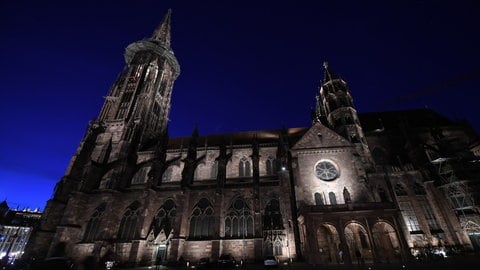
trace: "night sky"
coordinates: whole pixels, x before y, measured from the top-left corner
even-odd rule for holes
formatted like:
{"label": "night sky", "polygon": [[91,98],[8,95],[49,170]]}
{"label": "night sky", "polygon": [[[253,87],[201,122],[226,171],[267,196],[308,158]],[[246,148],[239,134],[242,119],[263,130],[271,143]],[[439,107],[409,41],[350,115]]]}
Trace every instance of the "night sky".
{"label": "night sky", "polygon": [[124,65],[123,53],[128,44],[150,36],[168,9],[172,8],[172,47],[183,71],[174,84],[169,129],[170,136],[189,136],[197,123],[200,135],[254,130],[277,129],[283,127],[302,127],[310,125],[310,112],[323,75],[322,63],[327,60],[332,71],[340,75],[349,85],[358,112],[385,111],[429,107],[452,119],[466,119],[480,131],[480,106],[478,101],[480,80],[480,1],[366,1],[362,0],[342,1],[259,1],[181,1],[177,0],[155,1],[27,1],[17,0],[0,2],[0,125],[0,201],[6,199],[11,207],[43,209],[52,194],[55,183],[60,180],[85,131],[89,121],[97,117],[106,95]]}

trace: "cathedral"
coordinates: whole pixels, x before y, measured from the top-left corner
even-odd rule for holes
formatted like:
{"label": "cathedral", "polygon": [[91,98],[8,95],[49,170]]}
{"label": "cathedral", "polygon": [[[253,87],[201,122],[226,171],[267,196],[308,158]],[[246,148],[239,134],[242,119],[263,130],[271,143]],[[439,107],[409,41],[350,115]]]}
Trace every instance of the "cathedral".
{"label": "cathedral", "polygon": [[27,248],[28,256],[43,258],[51,255],[57,244],[64,243],[69,257],[79,261],[91,255],[99,261],[113,260],[123,265],[152,265],[185,261],[196,262],[202,257],[216,262],[221,255],[229,254],[237,260],[260,261],[267,255],[274,255],[281,261],[303,260],[312,263],[350,264],[382,262],[402,262],[432,254],[444,256],[456,251],[472,251],[480,249],[480,216],[478,207],[480,186],[480,146],[477,134],[466,121],[452,121],[429,109],[382,112],[361,114],[356,111],[347,83],[324,64],[324,76],[316,97],[311,126],[201,136],[195,126],[190,137],[169,138],[167,127],[174,83],[180,72],[180,66],[170,46],[171,14],[169,10],[150,38],[131,43],[125,50],[125,67],[113,84],[97,118],[90,123],[64,175],[56,185],[52,197],[47,203],[41,222]]}

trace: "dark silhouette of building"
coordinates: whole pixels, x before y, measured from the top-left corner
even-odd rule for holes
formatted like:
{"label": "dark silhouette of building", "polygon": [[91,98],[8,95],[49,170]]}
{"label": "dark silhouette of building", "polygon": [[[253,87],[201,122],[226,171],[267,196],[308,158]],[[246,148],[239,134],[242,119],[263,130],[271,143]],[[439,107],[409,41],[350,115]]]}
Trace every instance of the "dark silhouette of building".
{"label": "dark silhouette of building", "polygon": [[21,257],[32,234],[39,225],[42,213],[37,209],[33,209],[26,208],[22,210],[14,209],[10,208],[5,200],[0,203],[0,258],[3,263],[14,263],[14,261]]}
{"label": "dark silhouette of building", "polygon": [[[442,253],[453,247],[469,251],[479,247],[478,207],[478,136],[468,123],[452,121],[428,109],[357,114],[347,83],[324,64],[325,75],[318,93],[311,126],[201,136],[195,126],[191,137],[168,138],[167,124],[174,81],[180,73],[180,66],[170,47],[170,11],[150,38],[132,43],[126,48],[124,69],[113,85],[97,119],[92,121],[69,165],[65,175],[57,184],[52,197],[47,203],[40,229],[29,246],[29,256],[47,257],[57,243],[65,241],[67,255],[79,261],[91,255],[98,261],[116,261],[121,264],[146,265],[187,260],[193,263],[204,257],[215,261],[223,254],[230,254],[238,260],[260,260],[267,255],[275,255],[281,260],[304,259],[312,263],[358,263],[402,261],[431,252]],[[451,163],[447,171],[438,168],[443,161]],[[453,193],[449,187],[466,187]],[[444,174],[454,170],[455,178]]]}

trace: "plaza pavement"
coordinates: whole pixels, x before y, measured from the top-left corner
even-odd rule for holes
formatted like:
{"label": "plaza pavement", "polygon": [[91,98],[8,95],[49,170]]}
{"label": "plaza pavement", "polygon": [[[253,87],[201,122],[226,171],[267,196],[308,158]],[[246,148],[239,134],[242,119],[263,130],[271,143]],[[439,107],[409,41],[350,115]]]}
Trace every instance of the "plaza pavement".
{"label": "plaza pavement", "polygon": [[[276,269],[283,270],[351,270],[420,270],[426,269],[443,270],[448,270],[452,269],[457,270],[476,270],[480,269],[480,254],[469,254],[471,255],[466,255],[426,262],[424,261],[418,261],[402,264],[383,263],[377,264],[371,264],[359,265],[355,264],[351,265],[341,264],[340,265],[334,264],[311,265],[304,262],[294,262],[289,265],[285,264],[281,265]],[[176,265],[178,266],[150,266],[131,268],[123,268],[123,270],[194,270],[195,268],[188,268],[185,266]],[[248,263],[244,269],[253,270],[258,270],[265,269],[261,262],[259,263]],[[221,270],[214,266],[213,266],[207,269]],[[235,270],[243,270],[240,268],[229,268]]]}

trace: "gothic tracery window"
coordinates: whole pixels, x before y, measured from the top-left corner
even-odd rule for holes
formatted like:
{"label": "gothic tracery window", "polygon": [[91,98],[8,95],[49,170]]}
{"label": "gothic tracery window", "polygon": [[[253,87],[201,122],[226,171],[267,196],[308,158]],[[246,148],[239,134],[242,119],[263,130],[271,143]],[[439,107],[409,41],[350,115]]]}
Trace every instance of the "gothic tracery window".
{"label": "gothic tracery window", "polygon": [[243,198],[237,197],[233,202],[227,211],[227,214],[225,220],[225,237],[230,238],[236,238],[253,237],[253,217],[251,209],[248,206]]}
{"label": "gothic tracery window", "polygon": [[263,220],[263,226],[264,230],[279,230],[284,229],[283,224],[282,215],[280,209],[280,204],[278,200],[279,199],[272,199],[267,203]]}
{"label": "gothic tracery window", "polygon": [[86,228],[83,239],[86,242],[92,242],[101,238],[99,234],[99,229],[106,206],[106,203],[103,203],[97,207],[91,217],[86,227]]}
{"label": "gothic tracery window", "polygon": [[213,235],[213,208],[210,202],[206,198],[202,198],[195,206],[190,217],[190,221],[189,238],[192,239],[210,239]]}
{"label": "gothic tracery window", "polygon": [[275,159],[273,157],[269,156],[266,161],[266,175],[274,175],[276,172]]}
{"label": "gothic tracery window", "polygon": [[139,218],[140,204],[139,202],[134,202],[127,208],[125,212],[121,221],[120,226],[118,233],[118,239],[121,240],[132,240],[136,238],[137,236],[137,226],[139,221],[138,218]]}
{"label": "gothic tracery window", "polygon": [[156,214],[154,218],[152,226],[153,226],[154,234],[155,238],[163,229],[163,233],[164,231],[166,238],[168,235],[171,231],[173,227],[173,224],[175,224],[176,212],[176,206],[173,200],[172,199],[168,199],[159,209]]}
{"label": "gothic tracery window", "polygon": [[239,177],[247,177],[251,176],[250,162],[246,157],[242,157],[239,162]]}

